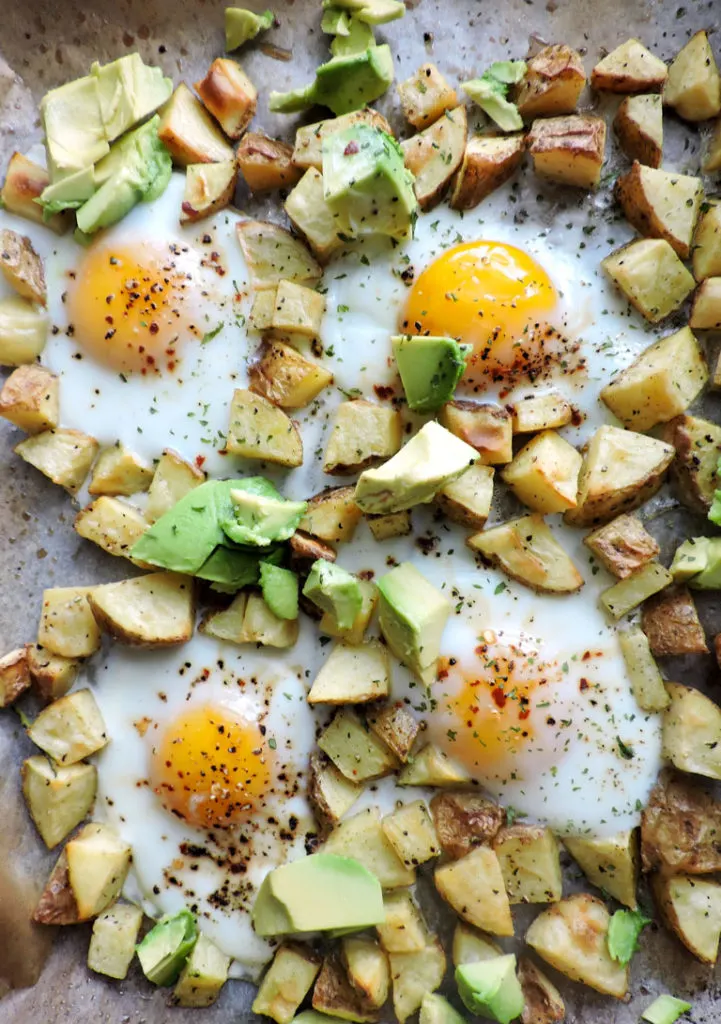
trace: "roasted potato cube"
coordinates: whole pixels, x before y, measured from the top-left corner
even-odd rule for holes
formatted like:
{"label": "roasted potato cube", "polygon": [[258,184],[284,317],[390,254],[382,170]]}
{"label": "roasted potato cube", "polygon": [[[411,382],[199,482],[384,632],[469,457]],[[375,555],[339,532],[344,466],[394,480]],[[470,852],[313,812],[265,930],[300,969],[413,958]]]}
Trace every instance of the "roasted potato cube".
{"label": "roasted potato cube", "polygon": [[660,549],[654,538],[649,534],[635,515],[623,514],[588,534],[584,539],[584,543],[610,574],[624,579],[658,556]]}
{"label": "roasted potato cube", "polygon": [[252,1012],[270,1017],[279,1024],[290,1024],[298,1009],[313,985],[321,966],[320,960],[309,948],[293,943],[287,943],[279,947],[270,966],[262,979],[252,1006]]}
{"label": "roasted potato cube", "polygon": [[381,825],[380,815],[377,808],[368,808],[337,825],[322,848],[324,852],[351,857],[357,860],[376,876],[384,889],[392,889],[412,885],[415,880],[415,869],[404,865],[387,839]]}
{"label": "roasted potato cube", "polygon": [[706,277],[698,287],[694,296],[689,321],[689,326],[694,329],[707,330],[717,330],[721,328],[721,277]]}
{"label": "roasted potato cube", "polygon": [[644,605],[642,611],[642,628],[648,639],[653,656],[665,656],[708,653],[704,630],[699,620],[695,604],[690,592],[686,587],[676,587],[649,599]]}
{"label": "roasted potato cube", "polygon": [[80,660],[54,655],[37,644],[31,644],[26,646],[28,661],[28,667],[31,678],[42,698],[49,702],[65,695],[74,683],[79,669]]}
{"label": "roasted potato cube", "polygon": [[493,848],[498,858],[510,904],[556,902],[561,899],[563,885],[558,842],[549,829],[533,825],[515,824],[500,829],[493,841]]}
{"label": "roasted potato cube", "polygon": [[579,837],[564,837],[564,844],[589,881],[598,888],[604,891],[632,910],[637,908],[636,892],[639,866],[638,845],[635,830],[627,830],[614,835],[595,838]]}
{"label": "roasted potato cube", "polygon": [[561,512],[575,507],[578,487],[578,477],[583,460],[578,451],[555,431],[546,430],[532,438],[515,456],[510,464],[504,468],[501,475],[519,500],[533,510],[546,514]]}
{"label": "roasted potato cube", "polygon": [[554,1024],[554,1022],[563,1022],[566,1018],[565,1004],[559,991],[546,975],[528,958],[520,957],[518,964],[518,976],[525,1000],[525,1006],[521,1018],[521,1024]]}
{"label": "roasted potato cube", "polygon": [[558,183],[586,189],[594,189],[598,186],[605,157],[606,125],[602,118],[589,115],[572,115],[564,117],[556,117],[534,121],[528,136],[529,149],[536,173]]}
{"label": "roasted potato cube", "polygon": [[37,364],[21,365],[11,373],[0,391],[0,416],[6,419],[28,433],[35,434],[57,427],[59,415],[59,378],[44,367]]}
{"label": "roasted potato cube", "polygon": [[652,713],[664,710],[671,703],[661,675],[651,652],[647,637],[639,627],[632,627],[618,634],[621,649],[628,673],[634,698],[641,709]]}
{"label": "roasted potato cube", "polygon": [[706,278],[721,275],[721,202],[709,200],[702,204],[693,244],[692,253],[692,263],[694,276],[698,282]]}
{"label": "roasted potato cube", "polygon": [[113,446],[102,450],[94,467],[88,491],[92,495],[128,496],[148,490],[154,476],[154,468],[119,442]]}
{"label": "roasted potato cube", "polygon": [[360,399],[341,403],[337,408],[332,430],[324,456],[323,471],[331,475],[345,475],[355,474],[395,454],[400,449],[402,438],[402,427],[400,415],[395,409]]}
{"label": "roasted potato cube", "polygon": [[669,773],[664,773],[652,792],[641,818],[641,854],[644,871],[660,870],[664,874],[705,874],[721,871],[721,804],[689,780]]}
{"label": "roasted potato cube", "polygon": [[334,543],[351,541],[362,515],[361,509],[354,502],[355,487],[345,487],[326,490],[309,499],[307,511],[300,524],[300,529],[304,530],[323,541]]}
{"label": "roasted potato cube", "polygon": [[368,525],[375,540],[379,542],[386,540],[409,535],[412,531],[412,520],[410,508],[396,512],[381,514],[366,514]]}
{"label": "roasted potato cube", "polygon": [[269,462],[288,467],[296,467],[303,464],[303,446],[299,430],[286,413],[264,396],[245,389],[235,389],[230,408],[230,423],[226,440],[226,452],[246,458]]}
{"label": "roasted potato cube", "polygon": [[721,112],[721,79],[707,35],[706,31],[698,31],[685,45],[676,56],[669,67],[667,79],[664,90],[664,103],[674,108],[681,118],[691,121],[701,121],[715,116]]}
{"label": "roasted potato cube", "polygon": [[232,147],[204,107],[185,84],[181,82],[160,112],[158,135],[169,151],[175,164],[184,167],[198,163],[218,163],[235,159]]}
{"label": "roasted potato cube", "polygon": [[130,865],[131,849],[107,824],[89,823],[66,844],[65,851],[68,868],[68,879],[77,905],[78,920],[83,921],[96,916],[108,907],[119,895]]}
{"label": "roasted potato cube", "polygon": [[38,642],[53,654],[60,655],[67,658],[81,658],[88,657],[100,647],[100,631],[94,617],[88,600],[93,588],[89,587],[67,587],[44,590],[41,617],[38,632]]}
{"label": "roasted potato cube", "polygon": [[643,567],[604,591],[600,597],[600,602],[603,608],[615,619],[620,619],[648,598],[657,593],[671,583],[673,579],[668,570],[657,562],[649,562]]}
{"label": "roasted potato cube", "polygon": [[531,514],[472,535],[467,541],[468,545],[490,563],[497,566],[514,580],[542,593],[574,593],[582,587],[584,580],[541,516],[537,514]]}
{"label": "roasted potato cube", "polygon": [[322,150],[323,140],[329,135],[347,128],[355,124],[366,124],[372,127],[376,127],[388,134],[392,134],[392,129],[384,116],[370,107],[308,125],[301,126],[297,129],[293,154],[293,162],[295,166],[304,169],[312,168],[322,171]]}
{"label": "roasted potato cube", "polygon": [[135,946],[142,921],[143,913],[141,908],[129,903],[115,903],[94,920],[87,961],[90,970],[121,981],[126,978],[130,964],[135,954]]}
{"label": "roasted potato cube", "polygon": [[97,784],[97,771],[94,765],[79,763],[64,766],[55,764],[43,756],[37,755],[24,760],[21,771],[23,794],[31,817],[46,846],[51,849],[63,840],[87,815],[95,799]]}
{"label": "roasted potato cube", "polygon": [[434,875],[435,885],[443,899],[467,922],[494,935],[512,936],[514,931],[509,902],[499,860],[495,852],[489,846],[480,846],[460,859],[437,868]]}
{"label": "roasted potato cube", "polygon": [[682,259],[688,259],[695,227],[703,197],[701,178],[669,172],[658,168],[647,167],[635,160],[632,168],[616,181],[615,194],[627,220],[645,237],[665,239]]}
{"label": "roasted potato cube", "polygon": [[367,716],[367,723],[369,727],[391,750],[404,765],[408,760],[414,743],[419,731],[419,725],[416,719],[400,704],[391,704],[375,709],[370,709]]}
{"label": "roasted potato cube", "polygon": [[255,113],[257,105],[257,92],[256,88],[237,62],[227,58],[215,58],[203,79],[195,83],[195,88],[204,105],[216,119],[227,136],[235,141],[241,137]]}
{"label": "roasted potato cube", "polygon": [[92,692],[88,689],[81,689],[62,697],[55,701],[39,713],[27,731],[30,739],[55,761],[62,765],[72,765],[104,747],[108,741],[105,724]]}
{"label": "roasted potato cube", "polygon": [[397,780],[398,786],[411,786],[438,787],[463,784],[470,781],[470,777],[466,771],[457,765],[439,748],[432,744],[427,744],[409,759],[400,773]]}
{"label": "roasted potato cube", "polygon": [[49,228],[58,234],[62,234],[70,227],[71,219],[69,212],[56,214],[45,220],[43,208],[35,201],[51,182],[47,170],[16,151],[11,157],[7,169],[5,181],[0,192],[0,199],[5,209],[24,218]]}
{"label": "roasted potato cube", "polygon": [[419,1009],[425,995],[435,990],[441,985],[446,969],[446,958],[441,945],[434,937],[430,936],[424,950],[406,953],[393,953],[389,955],[392,984],[393,1007],[396,1018],[403,1024],[409,1016]]}
{"label": "roasted potato cube", "polygon": [[248,319],[248,324],[249,328],[259,331],[269,331],[272,327],[273,317],[275,310],[275,302],[277,290],[277,286],[256,292],[254,296],[253,302]]}
{"label": "roasted potato cube", "polygon": [[316,338],[319,333],[326,305],[324,296],[318,292],[305,286],[288,280],[279,282],[276,292],[275,306],[271,326],[277,332],[284,332],[309,338]]}
{"label": "roasted potato cube", "polygon": [[352,708],[345,708],[337,713],[318,739],[318,746],[333,762],[345,777],[355,782],[360,782],[390,774],[398,767],[398,762],[390,750],[373,734],[369,732],[365,723]]}
{"label": "roasted potato cube", "polygon": [[445,854],[454,859],[462,858],[477,846],[491,844],[505,823],[505,811],[486,797],[470,792],[451,792],[434,795],[430,805],[432,816],[439,842]]}
{"label": "roasted potato cube", "polygon": [[15,296],[0,299],[0,366],[18,366],[34,362],[42,352],[46,344],[48,322],[45,312],[37,309],[26,300]]}
{"label": "roasted potato cube", "polygon": [[11,230],[3,229],[0,233],[0,270],[8,282],[21,297],[42,306],[46,305],[47,294],[43,262],[33,247],[30,239]]}
{"label": "roasted potato cube", "polygon": [[321,755],[315,753],[311,755],[310,764],[309,798],[318,817],[323,825],[334,824],[339,821],[354,804],[362,791],[362,787],[346,778],[332,762],[328,761]]}
{"label": "roasted potato cube", "polygon": [[674,455],[672,446],[642,434],[608,425],[604,425],[597,430],[588,444],[579,478],[578,507],[564,514],[565,521],[572,525],[589,526],[608,521],[621,513],[633,510],[649,499],[658,489]]}
{"label": "roasted potato cube", "polygon": [[[378,592],[375,584],[371,581],[360,579],[359,583],[362,600],[361,607],[350,629],[341,629],[338,624],[336,616],[330,611],[325,611],[319,623],[319,630],[331,636],[340,638],[350,645],[356,645],[361,644],[378,600]],[[325,554],[317,557],[326,557]]]}
{"label": "roasted potato cube", "polygon": [[654,55],[637,39],[631,38],[614,49],[593,68],[591,75],[591,84],[594,89],[624,94],[660,91],[666,81],[668,75],[666,64]]}
{"label": "roasted potato cube", "polygon": [[411,125],[418,129],[424,129],[437,120],[442,114],[458,105],[458,98],[455,91],[433,63],[425,63],[413,75],[398,85],[398,91],[404,116]]}
{"label": "roasted potato cube", "polygon": [[525,137],[521,134],[503,136],[476,135],[468,139],[462,161],[452,189],[450,204],[453,209],[464,210],[475,208],[481,201],[511,178],[521,163],[525,152]]}
{"label": "roasted potato cube", "polygon": [[526,941],[541,958],[571,979],[578,981],[599,992],[622,999],[628,991],[629,968],[613,960],[608,950],[607,939],[610,917],[608,910],[601,900],[586,894],[574,894],[540,913],[526,932]]}
{"label": "roasted potato cube", "polygon": [[204,615],[198,627],[200,632],[216,639],[238,644],[246,642],[246,638],[244,630],[244,622],[248,601],[248,594],[240,591],[227,607],[219,611],[209,612]]}
{"label": "roasted potato cube", "polygon": [[132,547],[148,528],[149,525],[138,509],[114,497],[100,496],[78,514],[75,519],[74,528],[80,536],[93,542],[111,555],[129,558]]}
{"label": "roasted potato cube", "polygon": [[421,209],[429,210],[440,202],[453,176],[460,166],[464,156],[467,138],[467,117],[465,106],[458,106],[447,111],[434,123],[401,144],[405,164],[415,177],[415,192]]}
{"label": "roasted potato cube", "polygon": [[529,121],[536,117],[552,117],[557,114],[573,114],[586,81],[586,75],[580,53],[563,43],[545,47],[529,60],[526,75],[516,90],[515,103],[524,121]]}
{"label": "roasted potato cube", "polygon": [[701,878],[682,875],[672,876],[656,875],[652,882],[655,899],[668,925],[692,954],[704,963],[715,964],[717,959],[719,940],[721,933],[721,884]]}
{"label": "roasted potato cube", "polygon": [[504,407],[488,404],[479,404],[464,400],[456,400],[446,403],[442,408],[439,415],[439,422],[454,434],[476,449],[481,456],[480,462],[485,465],[496,465],[510,462],[513,456],[512,447],[512,422],[510,414]]}
{"label": "roasted potato cube", "polygon": [[417,906],[408,890],[402,889],[396,892],[384,893],[383,900],[385,915],[385,923],[377,925],[377,931],[384,950],[389,953],[418,951],[424,949],[427,941],[428,929]]}
{"label": "roasted potato cube", "polygon": [[322,366],[306,358],[290,345],[277,341],[264,344],[260,351],[259,359],[249,367],[249,377],[251,389],[282,408],[300,408],[310,403],[326,387],[333,382],[333,375]]}
{"label": "roasted potato cube", "polygon": [[142,576],[96,587],[89,593],[88,598],[92,612],[100,626],[116,640],[133,646],[152,647],[170,646],[186,642],[192,636],[195,617],[193,580],[186,576],[171,572],[155,572]]}
{"label": "roasted potato cube", "polygon": [[627,158],[656,169],[661,165],[663,145],[663,128],[662,97],[657,94],[627,96],[620,105],[614,118],[613,125],[621,147]]}
{"label": "roasted potato cube", "polygon": [[288,217],[296,230],[301,234],[320,263],[326,263],[342,243],[341,232],[335,215],[325,202],[323,178],[321,172],[314,167],[310,167],[287,197],[284,207]]}
{"label": "roasted potato cube", "polygon": [[247,265],[253,288],[259,290],[274,288],[284,279],[311,286],[319,281],[322,276],[322,269],[302,242],[281,226],[270,222],[247,220],[237,224],[238,239]]}
{"label": "roasted potato cube", "polygon": [[185,188],[181,205],[180,224],[192,223],[214,214],[225,208],[232,202],[235,190],[237,174],[236,164],[232,159],[216,163],[196,163],[187,165]]}
{"label": "roasted potato cube", "polygon": [[274,614],[259,594],[251,593],[248,598],[245,608],[241,633],[238,642],[243,643],[253,643],[271,647],[283,649],[291,647],[296,643],[299,633],[299,625],[298,620],[292,620],[282,619]]}
{"label": "roasted potato cube", "polygon": [[31,686],[31,679],[28,652],[27,648],[23,647],[12,651],[0,658],[0,708],[8,707],[24,692]]}
{"label": "roasted potato cube", "polygon": [[435,502],[448,518],[460,524],[477,530],[482,529],[490,513],[493,495],[494,475],[494,468],[483,465],[473,465],[461,477],[442,488],[435,496]]}
{"label": "roasted potato cube", "polygon": [[324,959],[322,968],[315,985],[312,1000],[313,1009],[322,1014],[326,1014],[337,1020],[345,1020],[354,1022],[374,1024],[380,1019],[379,1012],[362,993],[351,984],[345,968],[337,954],[331,954]]}
{"label": "roasted potato cube", "polygon": [[694,288],[693,277],[680,260],[669,243],[664,239],[637,239],[617,250],[601,261],[602,268],[635,308],[648,320],[653,323],[659,322],[679,307]]}
{"label": "roasted potato cube", "polygon": [[50,874],[33,914],[33,921],[38,924],[53,925],[68,925],[78,923],[79,919],[77,906],[74,894],[69,882],[67,859],[64,850]]}
{"label": "roasted potato cube", "polygon": [[386,1001],[390,987],[390,968],[386,954],[373,939],[350,936],[342,940],[341,955],[350,983],[373,1007],[381,1007]]}
{"label": "roasted potato cube", "polygon": [[709,509],[718,483],[717,468],[721,452],[721,427],[710,421],[687,415],[682,415],[672,420],[664,432],[664,439],[676,448],[676,456],[671,471],[680,499],[691,509],[705,515]]}
{"label": "roasted potato cube", "polygon": [[478,931],[461,920],[455,926],[452,943],[452,958],[455,966],[478,962],[500,956],[503,952],[500,946],[489,937]]}
{"label": "roasted potato cube", "polygon": [[93,438],[78,431],[65,429],[51,429],[27,438],[15,446],[15,452],[55,483],[66,488],[72,494],[76,493],[84,481],[99,449],[98,442]]}
{"label": "roasted potato cube", "polygon": [[667,683],[666,687],[672,702],[664,712],[663,723],[663,756],[680,770],[714,779],[721,780],[721,709],[711,700],[698,690],[675,683]]}
{"label": "roasted potato cube", "polygon": [[573,416],[573,409],[569,402],[556,391],[549,391],[545,393],[526,395],[515,403],[511,409],[513,434],[534,433],[544,430],[555,429],[571,423]]}
{"label": "roasted potato cube", "polygon": [[307,697],[308,703],[345,704],[365,703],[388,696],[391,678],[390,659],[386,646],[376,639],[370,639],[356,646],[341,642],[336,644],[315,678]]}
{"label": "roasted potato cube", "polygon": [[187,462],[177,453],[170,449],[165,449],[157,464],[148,494],[148,500],[145,511],[145,518],[149,523],[153,523],[172,507],[187,493],[205,481],[205,474],[194,466]]}
{"label": "roasted potato cube", "polygon": [[258,132],[246,132],[237,148],[236,155],[238,168],[249,188],[254,192],[259,192],[292,187],[299,181],[302,171],[292,163],[293,148],[283,141],[270,138]]}
{"label": "roasted potato cube", "polygon": [[382,821],[383,831],[399,857],[407,867],[415,867],[439,855],[441,850],[435,830],[424,801],[418,800],[402,806],[394,812],[384,817]]}

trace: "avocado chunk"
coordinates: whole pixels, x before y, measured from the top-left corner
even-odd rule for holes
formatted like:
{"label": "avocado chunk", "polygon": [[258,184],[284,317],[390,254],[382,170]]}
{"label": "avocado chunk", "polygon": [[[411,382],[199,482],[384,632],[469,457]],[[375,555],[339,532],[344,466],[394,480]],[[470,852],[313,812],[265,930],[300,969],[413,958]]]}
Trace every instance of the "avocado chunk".
{"label": "avocado chunk", "polygon": [[225,27],[226,51],[231,52],[237,49],[245,43],[256,37],[262,32],[266,31],[272,27],[274,22],[274,16],[272,10],[267,10],[260,15],[245,9],[234,7],[227,7],[225,11]]}
{"label": "avocado chunk", "polygon": [[437,993],[426,993],[423,998],[420,1011],[419,1024],[466,1024],[465,1018],[441,995]]}
{"label": "avocado chunk", "polygon": [[175,983],[198,938],[198,931],[195,917],[189,910],[184,909],[173,915],[165,915],[147,934],[136,948],[137,953],[143,972],[148,980],[157,985],[166,987]]}
{"label": "avocado chunk", "polygon": [[524,1009],[525,1001],[521,986],[516,975],[516,957],[512,953],[479,962],[457,966],[455,977],[460,997],[464,1004],[472,1013],[502,1024],[508,1024],[520,1016]]}
{"label": "avocado chunk", "polygon": [[299,582],[296,573],[266,561],[261,561],[259,566],[260,572],[260,581],[263,598],[270,609],[279,619],[294,620],[298,618],[298,600]]}
{"label": "avocado chunk", "polygon": [[45,138],[51,182],[79,171],[83,171],[105,156],[109,149],[109,145],[101,110],[98,83],[96,76],[90,75],[75,80],[48,92],[40,102],[40,112]]}
{"label": "avocado chunk", "polygon": [[402,18],[405,13],[405,5],[399,0],[323,0],[323,6],[325,10],[339,10],[348,12],[360,21],[370,25],[378,25]]}
{"label": "avocado chunk", "polygon": [[[329,46],[334,57],[346,56],[361,52],[376,44],[372,28],[355,17],[349,17],[346,23],[346,30],[335,33],[335,37]],[[346,17],[345,12],[339,12]]]}
{"label": "avocado chunk", "polygon": [[370,234],[382,234],[399,239],[407,238],[411,233],[417,216],[418,206],[413,186],[414,178],[405,166],[402,151],[396,140],[378,128],[362,123],[357,123],[341,131],[330,133],[323,141],[323,177],[325,202],[337,219],[340,230],[353,237]]}
{"label": "avocado chunk", "polygon": [[164,76],[160,68],[146,65],[136,51],[105,65],[92,64],[91,73],[97,80],[101,115],[108,141],[112,142],[165,103],[172,93],[172,81]]}
{"label": "avocado chunk", "polygon": [[466,347],[451,338],[445,337],[401,335],[392,337],[393,351],[409,407],[416,412],[432,412],[451,399],[465,368]]}
{"label": "avocado chunk", "polygon": [[36,201],[42,206],[45,221],[55,214],[67,209],[77,209],[85,203],[94,193],[97,187],[95,168],[91,165],[66,176],[48,185]]}
{"label": "avocado chunk", "polygon": [[379,880],[359,862],[351,858],[321,852],[271,870],[261,884],[252,912],[253,927],[260,936],[273,936],[312,931],[327,931],[342,928],[361,928],[372,927],[386,919]]}
{"label": "avocado chunk", "polygon": [[398,511],[431,501],[436,493],[478,461],[479,452],[434,421],[430,421],[395,455],[379,467],[364,471],[357,481],[354,497],[356,504],[366,513],[380,514]]}
{"label": "avocado chunk", "polygon": [[285,93],[271,92],[269,100],[270,111],[281,113],[293,113],[305,110],[316,104],[327,106],[338,116],[360,108],[380,97],[392,83],[394,75],[393,61],[390,49],[386,44],[369,46],[365,51],[334,58],[317,68],[315,80],[308,85]]}
{"label": "avocado chunk", "polygon": [[509,85],[519,83],[526,74],[527,66],[524,61],[501,61],[493,64],[481,77],[462,83],[463,89],[476,104],[504,131],[515,131],[523,128],[523,122],[516,105],[508,100]]}
{"label": "avocado chunk", "polygon": [[692,1004],[688,1002],[667,994],[662,994],[653,1001],[641,1015],[642,1020],[654,1024],[674,1024],[681,1015],[692,1009]]}
{"label": "avocado chunk", "polygon": [[677,548],[670,566],[670,571],[676,583],[687,583],[693,589],[721,589],[721,537],[698,537],[686,540]]}
{"label": "avocado chunk", "polygon": [[218,546],[198,570],[193,574],[198,578],[209,581],[212,585],[212,589],[224,593],[233,593],[247,586],[257,583],[260,575],[259,558],[257,553],[224,546]]}
{"label": "avocado chunk", "polygon": [[262,488],[257,485],[247,486],[248,480],[229,492],[232,506],[229,514],[220,520],[221,528],[229,539],[236,543],[263,547],[279,541],[288,540],[295,532],[307,508],[307,502],[296,502],[285,499],[264,479]]}
{"label": "avocado chunk", "polygon": [[442,635],[451,609],[449,601],[409,562],[404,562],[378,580],[379,600],[379,622],[382,633],[392,652],[427,686],[434,682]]}
{"label": "avocado chunk", "polygon": [[360,581],[341,567],[324,559],[318,559],[313,564],[303,589],[303,595],[307,597],[323,611],[333,616],[340,630],[350,630],[362,608],[363,597]]}

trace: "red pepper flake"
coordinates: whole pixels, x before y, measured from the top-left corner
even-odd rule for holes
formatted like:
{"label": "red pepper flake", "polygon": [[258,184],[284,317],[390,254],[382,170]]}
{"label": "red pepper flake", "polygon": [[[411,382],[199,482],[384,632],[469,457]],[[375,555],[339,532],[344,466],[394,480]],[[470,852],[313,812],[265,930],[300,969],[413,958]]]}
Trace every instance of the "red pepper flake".
{"label": "red pepper flake", "polygon": [[502,687],[498,686],[492,690],[491,695],[496,705],[500,708],[504,708],[507,701],[507,697]]}
{"label": "red pepper flake", "polygon": [[523,708],[519,713],[519,720],[522,721],[527,719],[530,715],[530,708]]}
{"label": "red pepper flake", "polygon": [[195,464],[198,469],[202,469],[203,466],[206,460],[205,456],[199,454],[195,458]]}
{"label": "red pepper flake", "polygon": [[580,691],[583,692],[589,689],[590,685],[589,681],[585,678],[581,678],[579,685]]}
{"label": "red pepper flake", "polygon": [[353,155],[359,152],[359,148],[358,143],[354,141],[350,141],[347,145],[344,150],[344,155],[346,156]]}

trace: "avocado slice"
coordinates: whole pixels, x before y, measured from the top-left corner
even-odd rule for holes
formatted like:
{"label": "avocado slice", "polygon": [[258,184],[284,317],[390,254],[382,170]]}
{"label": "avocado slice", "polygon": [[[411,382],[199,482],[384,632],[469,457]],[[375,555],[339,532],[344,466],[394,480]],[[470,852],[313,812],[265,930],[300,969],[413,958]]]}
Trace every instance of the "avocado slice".
{"label": "avocado slice", "polygon": [[479,962],[457,966],[455,977],[460,997],[464,1004],[472,1013],[502,1024],[508,1024],[523,1013],[525,1000],[521,986],[516,974],[516,957],[512,953]]}
{"label": "avocado slice", "polygon": [[523,122],[516,105],[507,99],[509,86],[520,82],[528,71],[525,61],[502,61],[494,63],[481,77],[462,83],[463,89],[476,104],[504,131],[515,131],[523,128]]}
{"label": "avocado slice", "polygon": [[233,593],[247,586],[257,583],[260,575],[259,558],[258,554],[237,548],[225,546],[218,546],[198,570],[193,574],[199,578],[211,582],[215,591],[226,593]]}
{"label": "avocado slice", "polygon": [[674,1024],[681,1015],[692,1009],[692,1004],[688,1002],[667,994],[661,994],[641,1014],[642,1020],[653,1024]]}
{"label": "avocado slice", "polygon": [[359,862],[353,859],[332,854],[317,853],[271,870],[261,884],[252,912],[253,925],[258,935],[272,936],[311,931],[327,931],[340,928],[362,928],[371,927],[385,920],[381,886],[376,877]]}
{"label": "avocado slice", "polygon": [[146,65],[138,53],[134,52],[104,65],[95,62],[91,68],[91,74],[97,81],[101,115],[108,141],[112,142],[157,109],[169,99],[173,88],[171,79],[164,76],[160,68]]}
{"label": "avocado slice", "polygon": [[292,571],[262,560],[259,565],[260,571],[260,581],[263,598],[270,609],[279,619],[294,620],[298,618],[299,602],[298,592],[299,588],[298,576]]}
{"label": "avocado slice", "polygon": [[110,150],[101,110],[98,83],[96,76],[89,75],[70,82],[47,93],[40,102],[40,112],[45,138],[51,182],[92,166]]}
{"label": "avocado slice", "polygon": [[220,520],[220,526],[227,537],[233,542],[263,547],[279,541],[288,540],[295,532],[307,508],[305,501],[296,502],[285,499],[264,479],[262,488],[257,485],[247,486],[248,480],[230,491],[232,505],[229,513]]}
{"label": "avocado slice", "polygon": [[404,562],[378,580],[379,600],[379,623],[382,633],[392,652],[428,687],[434,681],[442,636],[451,608],[450,602],[409,562]]}
{"label": "avocado slice", "polygon": [[147,934],[136,948],[137,955],[146,978],[154,984],[165,987],[175,983],[199,936],[195,917],[189,910],[184,909],[173,915],[165,915]]}
{"label": "avocado slice", "polygon": [[382,24],[405,17],[405,5],[399,0],[323,0],[323,6],[325,10],[332,10],[336,9],[348,12],[362,22],[372,25]]}
{"label": "avocado slice", "polygon": [[441,995],[437,993],[426,993],[422,1000],[419,1018],[419,1024],[466,1024],[465,1018]]}
{"label": "avocado slice", "polygon": [[225,9],[225,27],[226,51],[231,52],[237,49],[246,42],[251,40],[272,27],[274,22],[274,15],[271,10],[267,10],[260,15],[246,9],[229,7]]}
{"label": "avocado slice", "polygon": [[467,348],[449,337],[400,335],[392,338],[393,351],[409,407],[416,412],[432,412],[452,398],[456,387],[464,371]]}
{"label": "avocado slice", "polygon": [[93,195],[97,187],[95,168],[91,165],[59,179],[47,186],[35,201],[43,208],[43,214],[45,221],[53,215],[67,209],[77,209]]}
{"label": "avocado slice", "polygon": [[355,17],[350,17],[347,22],[347,30],[336,34],[330,45],[330,50],[334,57],[346,56],[365,51],[370,47],[377,44],[371,27]]}
{"label": "avocado slice", "polygon": [[323,177],[325,202],[337,219],[340,230],[353,237],[370,234],[383,234],[400,240],[411,235],[418,211],[418,205],[413,186],[414,178],[404,165],[403,154],[396,140],[382,130],[367,124],[357,123],[341,131],[330,133],[323,141]]}
{"label": "avocado slice", "polygon": [[721,589],[721,537],[698,537],[685,540],[676,550],[669,569],[676,583],[687,583],[692,589]]}
{"label": "avocado slice", "polygon": [[313,564],[303,589],[303,595],[307,597],[322,610],[332,615],[340,630],[347,630],[352,627],[362,607],[363,597],[360,581],[341,567],[324,559],[318,559]]}
{"label": "avocado slice", "polygon": [[386,44],[369,46],[365,51],[334,58],[317,68],[315,80],[308,85],[285,93],[271,92],[268,106],[273,113],[296,113],[307,109],[316,104],[328,106],[337,116],[361,108],[381,96],[392,83],[394,75],[393,61],[390,49]]}

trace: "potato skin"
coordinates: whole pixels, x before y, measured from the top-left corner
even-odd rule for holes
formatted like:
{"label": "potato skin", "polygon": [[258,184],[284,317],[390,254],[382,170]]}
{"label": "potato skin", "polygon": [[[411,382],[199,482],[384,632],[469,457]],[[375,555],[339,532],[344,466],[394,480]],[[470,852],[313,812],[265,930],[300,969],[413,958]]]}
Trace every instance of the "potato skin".
{"label": "potato skin", "polygon": [[661,107],[662,103],[660,96],[644,96],[640,97],[627,97],[620,105],[612,123],[622,149],[629,158],[652,168],[660,168],[662,159],[662,146],[654,129],[656,118],[662,119]]}
{"label": "potato skin", "polygon": [[706,874],[721,870],[721,804],[710,796],[698,785],[682,776],[667,772],[660,779],[653,791],[641,818],[641,850],[642,866],[645,873],[656,869],[667,874]]}
{"label": "potato skin", "polygon": [[704,631],[700,623],[692,595],[686,587],[668,589],[650,598],[642,606],[642,628],[649,640],[651,651],[654,656],[665,656],[708,653]]}
{"label": "potato skin", "polygon": [[38,924],[49,925],[67,925],[76,924],[80,919],[76,900],[69,879],[67,855],[63,852],[52,871],[33,913],[33,921]]}
{"label": "potato skin", "polygon": [[450,202],[452,208],[458,210],[468,210],[474,208],[493,191],[509,180],[521,163],[525,152],[525,138],[522,134],[499,137],[489,136],[475,136],[468,140],[462,162],[453,185]]}
{"label": "potato skin", "polygon": [[280,188],[291,188],[299,181],[303,171],[292,163],[293,147],[283,141],[270,138],[258,132],[247,132],[243,137],[236,152],[236,156],[239,170],[251,191],[262,192]]}
{"label": "potato skin", "polygon": [[438,793],[431,801],[430,808],[437,834],[444,852],[453,859],[458,859],[469,853],[477,846],[491,843],[505,822],[505,811],[496,804],[484,797],[472,793],[458,792]]}

